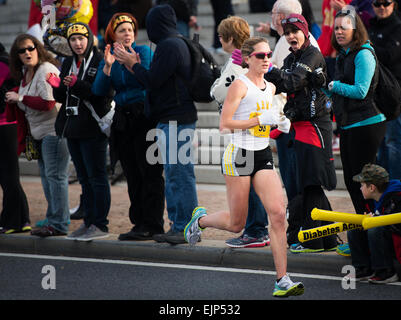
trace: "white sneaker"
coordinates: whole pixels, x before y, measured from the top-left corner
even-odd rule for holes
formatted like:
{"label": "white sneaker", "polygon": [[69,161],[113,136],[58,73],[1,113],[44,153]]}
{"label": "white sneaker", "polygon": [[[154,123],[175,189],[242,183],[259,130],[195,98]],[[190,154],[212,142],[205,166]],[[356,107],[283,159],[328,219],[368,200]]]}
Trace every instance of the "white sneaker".
{"label": "white sneaker", "polygon": [[282,277],[278,284],[276,280],[273,295],[275,297],[282,297],[295,296],[302,295],[304,292],[304,285],[300,282],[298,282],[294,283],[286,273],[286,275]]}
{"label": "white sneaker", "polygon": [[81,236],[76,238],[76,240],[83,241],[92,241],[90,240],[105,238],[109,236],[108,232],[104,232],[94,225],[91,225],[85,233]]}

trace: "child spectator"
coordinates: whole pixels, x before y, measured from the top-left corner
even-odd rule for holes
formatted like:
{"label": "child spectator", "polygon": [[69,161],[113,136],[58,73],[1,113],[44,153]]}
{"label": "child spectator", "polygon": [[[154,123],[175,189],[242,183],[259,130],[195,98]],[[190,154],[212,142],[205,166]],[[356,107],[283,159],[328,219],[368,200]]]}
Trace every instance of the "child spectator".
{"label": "child spectator", "polygon": [[[368,279],[369,282],[378,284],[395,282],[399,280],[393,264],[394,250],[393,238],[394,242],[398,237],[392,234],[401,235],[401,223],[394,225],[378,227],[366,230],[353,230],[347,233],[349,238],[359,234],[360,238],[364,237],[365,241],[354,242],[350,241],[352,264],[356,269],[355,279],[360,281]],[[374,204],[372,212],[372,216],[396,213],[401,211],[401,180],[389,180],[389,173],[383,168],[374,164],[366,164],[363,168],[360,174],[354,176],[353,180],[361,183],[361,189],[363,196],[366,200],[370,199],[374,200]]]}

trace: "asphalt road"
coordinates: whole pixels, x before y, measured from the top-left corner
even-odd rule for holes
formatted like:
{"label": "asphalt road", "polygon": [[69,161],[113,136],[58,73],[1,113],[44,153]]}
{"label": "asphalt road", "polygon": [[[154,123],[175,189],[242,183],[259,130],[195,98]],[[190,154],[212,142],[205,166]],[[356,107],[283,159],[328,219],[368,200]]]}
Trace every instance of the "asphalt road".
{"label": "asphalt road", "polygon": [[[179,301],[186,301],[185,305],[189,306],[188,301],[197,300],[208,301],[220,305],[229,300],[233,306],[230,312],[241,312],[241,305],[247,303],[243,300],[278,300],[272,297],[274,278],[274,271],[269,271],[166,264],[129,261],[77,258],[0,253],[0,300],[164,300],[170,301],[170,306],[180,306]],[[349,282],[344,282],[342,276],[336,277],[301,274],[291,274],[293,281],[302,281],[306,288],[304,296],[292,297],[286,300],[386,300],[401,300],[401,282],[394,285],[374,285],[366,283],[356,283],[354,288]],[[168,312],[165,304],[160,302],[153,306],[155,312]],[[197,302],[197,310],[191,311],[204,314],[212,310],[204,310],[204,303]],[[343,288],[348,285],[350,289]],[[228,312],[227,305],[224,310]]]}

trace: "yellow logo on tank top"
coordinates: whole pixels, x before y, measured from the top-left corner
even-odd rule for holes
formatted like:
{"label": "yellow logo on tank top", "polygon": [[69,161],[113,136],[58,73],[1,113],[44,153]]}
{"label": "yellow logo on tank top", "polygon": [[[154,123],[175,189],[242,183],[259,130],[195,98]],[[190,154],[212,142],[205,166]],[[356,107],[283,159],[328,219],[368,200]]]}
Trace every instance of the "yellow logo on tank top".
{"label": "yellow logo on tank top", "polygon": [[[270,130],[270,126],[262,125],[263,126],[258,125],[248,129],[248,132],[252,135],[256,137],[267,138],[269,137]],[[258,101],[256,104],[256,112],[254,112],[250,113],[249,119],[254,118],[260,115],[261,115],[261,110],[266,110],[270,107],[268,102],[263,100],[259,103]]]}

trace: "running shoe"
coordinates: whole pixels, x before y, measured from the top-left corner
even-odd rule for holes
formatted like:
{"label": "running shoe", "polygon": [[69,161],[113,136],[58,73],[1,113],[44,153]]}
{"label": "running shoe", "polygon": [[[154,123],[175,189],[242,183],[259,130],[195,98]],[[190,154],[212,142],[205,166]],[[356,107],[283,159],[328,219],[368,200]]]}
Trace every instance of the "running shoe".
{"label": "running shoe", "polygon": [[66,236],[66,239],[72,240],[76,240],[81,237],[86,233],[88,229],[85,224],[86,223],[82,223],[77,230],[73,231],[73,232]]}
{"label": "running shoe", "polygon": [[239,237],[235,238],[229,239],[225,241],[226,245],[232,248],[251,248],[268,246],[270,244],[270,240],[268,235],[263,236],[258,238],[254,237],[251,237],[245,233]]}
{"label": "running shoe", "polygon": [[184,229],[184,235],[185,241],[189,243],[191,245],[189,246],[194,246],[198,241],[204,228],[201,228],[198,223],[200,218],[207,215],[206,209],[203,207],[196,207],[193,211],[191,220],[190,221],[186,226]]}
{"label": "running shoe", "polygon": [[304,247],[301,243],[295,243],[290,246],[290,252],[295,253],[293,254],[300,253],[314,253],[323,252],[324,250],[323,248],[319,249],[313,249]]}
{"label": "running shoe", "polygon": [[399,279],[397,273],[392,269],[384,269],[376,271],[375,275],[371,277],[368,279],[369,283],[377,284],[381,284],[397,282]]}
{"label": "running shoe", "polygon": [[80,236],[75,238],[75,240],[82,241],[91,241],[97,239],[105,238],[109,236],[109,233],[101,230],[99,228],[92,224],[93,225],[90,225],[86,232],[84,234]]}
{"label": "running shoe", "polygon": [[20,233],[25,232],[33,230],[32,229],[29,223],[25,223],[23,227],[20,229],[11,229],[13,228],[8,229],[4,228],[0,228],[0,234],[5,234]]}
{"label": "running shoe", "polygon": [[343,256],[351,256],[350,248],[348,243],[344,243],[346,244],[339,244],[336,249],[336,253]]}
{"label": "running shoe", "polygon": [[304,292],[304,285],[300,282],[296,282],[294,283],[287,274],[285,276],[281,278],[279,282],[277,282],[276,280],[274,289],[273,294],[274,297],[285,297],[302,295]]}

